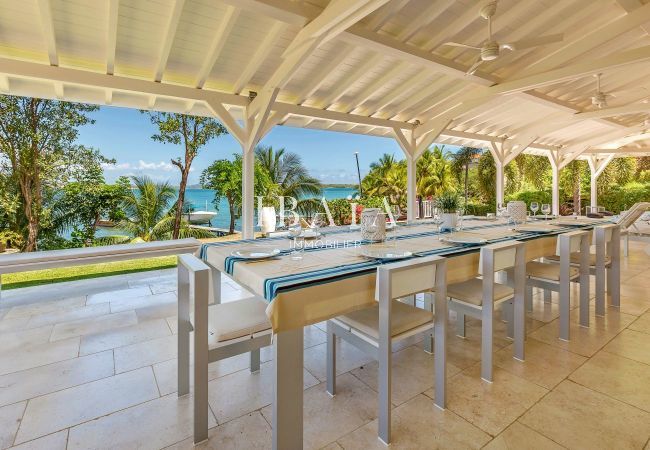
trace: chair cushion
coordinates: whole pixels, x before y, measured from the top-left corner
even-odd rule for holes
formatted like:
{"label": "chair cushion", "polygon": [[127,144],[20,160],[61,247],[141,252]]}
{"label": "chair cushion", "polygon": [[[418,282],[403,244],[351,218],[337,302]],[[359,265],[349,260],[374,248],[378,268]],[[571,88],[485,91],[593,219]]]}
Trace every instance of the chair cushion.
{"label": "chair cushion", "polygon": [[211,305],[209,308],[209,331],[211,340],[218,342],[239,338],[270,329],[271,325],[266,314],[266,309],[268,303],[257,297],[253,297],[240,300],[221,304]]}
{"label": "chair cushion", "polygon": [[[453,299],[472,304],[477,306],[481,306],[483,301],[483,280],[478,278],[473,278],[473,279],[463,282],[451,284],[447,287],[447,296]],[[509,286],[497,283],[494,283],[494,291],[493,302],[497,302],[504,299],[510,298],[514,296],[514,290]]]}
{"label": "chair cushion", "polygon": [[[526,266],[526,272],[529,277],[552,281],[559,282],[560,278],[560,265],[553,263],[543,263],[535,261],[529,261]],[[579,270],[575,267],[570,267],[569,277],[572,279],[579,275]]]}
{"label": "chair cushion", "polygon": [[[434,318],[432,313],[423,309],[411,306],[398,301],[394,300],[392,305],[391,318],[391,333],[392,337],[396,336],[419,327],[428,323],[432,323]],[[338,316],[337,319],[349,327],[357,330],[377,340],[379,339],[379,305],[375,304],[374,306],[355,311],[342,316]]]}
{"label": "chair cushion", "polygon": [[[575,264],[580,265],[580,254],[581,253],[577,252],[572,253],[570,258],[571,264]],[[596,255],[590,252],[588,263],[591,267],[596,265]],[[544,258],[552,261],[559,262],[561,258],[557,255],[553,255],[545,256]],[[611,258],[606,256],[605,261],[605,265],[608,266],[611,262]]]}

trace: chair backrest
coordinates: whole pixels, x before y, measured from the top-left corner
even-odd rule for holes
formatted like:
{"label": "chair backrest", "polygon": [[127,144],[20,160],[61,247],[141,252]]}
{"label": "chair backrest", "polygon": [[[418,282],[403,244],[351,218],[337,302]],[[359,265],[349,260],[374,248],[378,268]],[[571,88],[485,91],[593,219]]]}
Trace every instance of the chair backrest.
{"label": "chair backrest", "polygon": [[523,258],[523,253],[525,250],[524,243],[519,241],[509,241],[488,245],[481,248],[479,263],[479,274],[484,276],[484,271],[488,271],[491,266],[491,272],[497,272],[517,266],[517,257],[520,256]]}
{"label": "chair backrest", "polygon": [[620,229],[619,225],[615,224],[606,224],[604,225],[594,227],[593,236],[593,241],[597,249],[600,247],[605,250],[605,254],[610,255],[612,251],[613,246],[612,244],[614,240],[620,240]]}
{"label": "chair backrest", "polygon": [[423,292],[438,291],[446,286],[446,259],[439,256],[429,256],[431,257],[416,258],[405,261],[384,265],[377,268],[377,277],[376,282],[375,297],[377,301],[388,296],[392,299],[401,298],[410,295]]}
{"label": "chair backrest", "polygon": [[562,258],[566,258],[568,262],[571,253],[580,252],[586,248],[586,252],[588,253],[590,235],[589,231],[584,231],[578,230],[559,235],[556,244],[556,255]]}
{"label": "chair backrest", "polygon": [[633,225],[645,212],[650,211],[650,202],[640,202],[633,205],[629,210],[622,214],[617,223],[620,227],[626,229]]}

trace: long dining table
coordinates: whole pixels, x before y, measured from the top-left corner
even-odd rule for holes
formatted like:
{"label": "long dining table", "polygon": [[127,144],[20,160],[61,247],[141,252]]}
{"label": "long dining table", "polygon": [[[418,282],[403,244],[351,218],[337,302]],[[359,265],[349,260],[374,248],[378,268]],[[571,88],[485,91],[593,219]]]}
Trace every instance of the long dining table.
{"label": "long dining table", "polygon": [[[363,242],[359,230],[346,226],[323,229],[320,238],[305,241],[302,260],[292,259],[292,241],[286,235],[257,239],[208,243],[202,246],[201,257],[213,270],[213,286],[219,287],[222,274],[226,274],[239,284],[268,301],[267,314],[273,330],[274,361],[273,434],[273,449],[300,449],[303,444],[303,328],[349,312],[370,306],[375,302],[375,279],[376,267],[389,261],[368,258],[361,254],[369,245],[376,248],[389,247],[412,252],[413,257],[436,255],[447,257],[447,283],[461,282],[477,276],[480,245],[458,245],[448,242],[449,233],[440,233],[435,225],[429,222],[417,222],[399,226],[387,232],[387,240],[382,243]],[[539,222],[516,229],[500,220],[496,221],[465,219],[462,230],[453,232],[456,236],[485,238],[484,244],[514,240],[525,241],[526,261],[556,253],[556,235],[577,229],[590,229],[606,220],[576,218],[575,220]],[[438,368],[446,365],[446,351],[447,301],[434,296],[435,308],[435,338],[434,363]],[[276,257],[262,260],[248,260],[234,256],[232,252],[243,248],[276,249],[280,251]],[[436,379],[436,391],[444,392],[446,380]],[[546,229],[540,233],[540,224]]]}

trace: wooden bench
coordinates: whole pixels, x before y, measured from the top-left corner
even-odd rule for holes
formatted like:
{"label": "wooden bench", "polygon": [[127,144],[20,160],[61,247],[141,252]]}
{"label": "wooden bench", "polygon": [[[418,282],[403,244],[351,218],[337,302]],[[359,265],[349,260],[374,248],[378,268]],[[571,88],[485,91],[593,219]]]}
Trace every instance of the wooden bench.
{"label": "wooden bench", "polygon": [[52,268],[94,264],[127,260],[186,254],[197,254],[200,248],[201,242],[193,238],[132,244],[126,244],[58,250],[40,252],[22,253],[0,256],[0,297],[1,295],[1,278],[3,274],[31,271]]}

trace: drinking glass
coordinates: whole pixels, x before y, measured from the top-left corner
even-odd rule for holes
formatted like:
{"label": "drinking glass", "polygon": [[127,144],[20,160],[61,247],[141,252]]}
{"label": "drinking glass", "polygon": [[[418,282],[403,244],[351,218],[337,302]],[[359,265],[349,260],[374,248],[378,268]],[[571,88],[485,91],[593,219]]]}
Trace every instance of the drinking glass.
{"label": "drinking glass", "polygon": [[321,228],[326,228],[329,224],[329,222],[325,213],[316,213],[313,218],[311,226],[312,226],[314,232],[319,232]]}
{"label": "drinking glass", "polygon": [[440,226],[443,222],[442,216],[442,212],[439,208],[435,207],[434,209],[433,207],[433,222],[436,226],[436,231],[438,235],[438,240],[441,240],[442,238],[440,230]]}
{"label": "drinking glass", "polygon": [[533,212],[533,216],[536,216],[536,214],[539,209],[539,203],[537,202],[531,202],[530,206],[530,210]]}
{"label": "drinking glass", "polygon": [[464,208],[459,208],[456,213],[457,215],[457,227],[456,231],[462,231],[463,227]]}
{"label": "drinking glass", "polygon": [[289,234],[293,239],[293,250],[291,253],[291,260],[300,260],[304,257],[302,253],[303,249],[298,247],[298,238],[302,232],[302,227],[299,222],[291,224],[288,228]]}
{"label": "drinking glass", "polygon": [[551,213],[551,205],[549,204],[542,204],[541,210],[542,212],[545,216],[545,220],[549,219],[548,218],[547,216]]}

